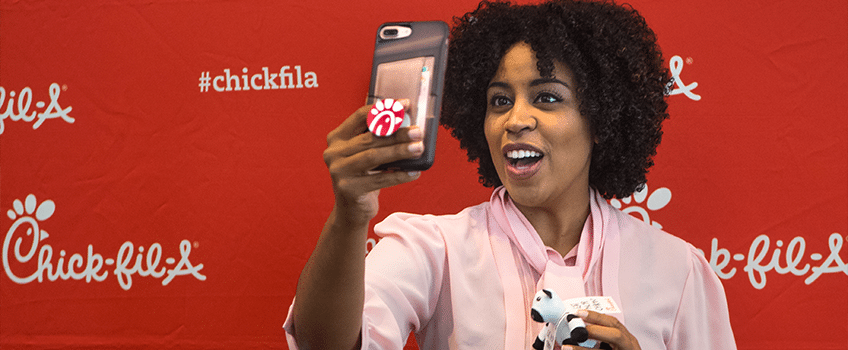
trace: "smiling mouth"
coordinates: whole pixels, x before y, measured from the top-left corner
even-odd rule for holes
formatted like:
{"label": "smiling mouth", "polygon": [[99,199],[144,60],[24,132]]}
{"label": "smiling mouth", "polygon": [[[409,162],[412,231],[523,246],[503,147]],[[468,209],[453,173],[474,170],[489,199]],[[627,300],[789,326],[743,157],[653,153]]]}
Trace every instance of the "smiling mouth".
{"label": "smiling mouth", "polygon": [[542,161],[545,155],[541,150],[529,144],[517,143],[505,145],[502,150],[505,161],[505,169],[509,177],[516,180],[523,180],[532,178],[535,174],[539,172],[542,166]]}
{"label": "smiling mouth", "polygon": [[524,168],[530,167],[536,163],[538,163],[543,157],[542,153],[530,150],[513,150],[506,152],[505,156],[510,165],[519,169]]}

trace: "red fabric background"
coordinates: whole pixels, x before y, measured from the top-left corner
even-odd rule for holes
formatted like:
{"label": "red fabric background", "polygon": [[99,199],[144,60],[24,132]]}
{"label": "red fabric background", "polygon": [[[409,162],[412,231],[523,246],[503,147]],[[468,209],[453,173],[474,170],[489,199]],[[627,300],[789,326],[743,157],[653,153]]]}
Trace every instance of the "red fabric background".
{"label": "red fabric background", "polygon": [[[327,133],[365,100],[375,29],[385,21],[450,19],[476,7],[476,1],[365,2],[193,1],[164,0],[32,1],[0,0],[0,122],[0,233],[4,233],[6,267],[0,279],[0,348],[105,348],[128,347],[235,348],[286,348],[282,326],[299,275],[332,204],[330,183],[321,157]],[[633,1],[657,33],[667,61],[679,55],[679,80],[701,99],[679,93],[670,97],[671,117],[644,195],[616,203],[702,249],[724,278],[735,336],[741,349],[848,349],[848,215],[848,4],[844,0],[784,1]],[[467,162],[456,141],[441,130],[435,165],[416,182],[382,191],[380,219],[395,211],[444,214],[487,200],[490,190],[477,185],[475,167]],[[203,92],[200,78],[232,75],[278,73],[285,65],[295,76],[299,65],[305,87],[292,89]],[[90,261],[117,259],[123,245],[128,270],[142,246],[141,272],[133,272],[131,287],[114,262],[95,271],[104,281],[39,275],[39,252],[50,250],[52,274],[79,253],[82,272]],[[183,259],[200,270],[165,281]],[[161,246],[161,260],[149,277],[146,255]],[[40,238],[30,260],[16,258],[30,251],[34,235]],[[312,72],[318,86],[307,87],[307,72]],[[37,273],[43,280],[14,282]],[[66,119],[50,113],[69,108]],[[786,256],[794,238],[794,255]]]}

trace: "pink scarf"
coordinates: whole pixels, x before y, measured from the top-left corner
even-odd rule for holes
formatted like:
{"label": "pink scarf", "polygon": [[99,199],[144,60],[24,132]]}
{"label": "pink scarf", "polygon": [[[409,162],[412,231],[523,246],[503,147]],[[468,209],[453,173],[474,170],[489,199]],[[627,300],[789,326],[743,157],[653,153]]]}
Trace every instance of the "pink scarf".
{"label": "pink scarf", "polygon": [[[492,216],[490,220],[490,237],[495,256],[502,258],[495,261],[503,285],[506,317],[506,330],[505,349],[519,349],[525,346],[526,323],[529,316],[529,309],[524,311],[526,303],[533,295],[524,295],[520,273],[513,254],[513,247],[516,247],[521,256],[540,277],[536,284],[536,289],[553,288],[562,299],[581,297],[588,295],[601,295],[610,296],[619,303],[618,274],[620,256],[618,222],[609,210],[613,210],[594,189],[590,189],[590,214],[584,226],[577,249],[577,258],[575,266],[565,266],[561,258],[551,259],[555,254],[550,255],[541,239],[529,222],[510,199],[504,187],[498,187],[493,193],[490,200]],[[623,323],[623,315],[618,317]]]}

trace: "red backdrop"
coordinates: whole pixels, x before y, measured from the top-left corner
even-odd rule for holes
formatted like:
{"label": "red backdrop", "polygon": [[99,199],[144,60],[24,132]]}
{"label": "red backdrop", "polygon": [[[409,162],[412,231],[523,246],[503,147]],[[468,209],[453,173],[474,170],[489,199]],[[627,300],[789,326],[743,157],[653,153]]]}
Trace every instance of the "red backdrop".
{"label": "red backdrop", "polygon": [[[385,21],[450,19],[476,7],[476,0],[335,2],[128,0],[67,1],[55,0],[29,1],[0,0],[0,210],[4,271],[0,279],[0,348],[96,348],[177,346],[187,348],[286,348],[282,326],[298,277],[332,205],[331,187],[321,156],[326,134],[365,100],[376,27]],[[678,79],[663,142],[644,193],[612,203],[699,246],[723,279],[738,345],[743,349],[848,349],[848,182],[848,4],[844,0],[786,1],[632,1],[657,32],[666,60]],[[475,167],[467,162],[457,142],[442,129],[434,167],[413,183],[382,191],[380,219],[394,211],[444,214],[487,200],[490,190],[477,185]]]}

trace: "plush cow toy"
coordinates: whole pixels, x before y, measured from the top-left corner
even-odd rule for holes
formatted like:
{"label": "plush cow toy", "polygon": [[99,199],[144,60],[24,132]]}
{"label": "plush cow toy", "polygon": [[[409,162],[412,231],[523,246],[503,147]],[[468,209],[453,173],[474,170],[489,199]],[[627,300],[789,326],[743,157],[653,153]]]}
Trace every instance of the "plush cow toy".
{"label": "plush cow toy", "polygon": [[[535,295],[531,310],[531,317],[535,322],[546,323],[533,345],[533,349],[540,350],[544,348],[545,335],[550,327],[555,327],[556,331],[556,343],[563,345],[576,345],[588,341],[588,333],[582,319],[573,314],[566,312],[565,304],[553,290],[543,289]],[[589,347],[595,346],[593,341]]]}

